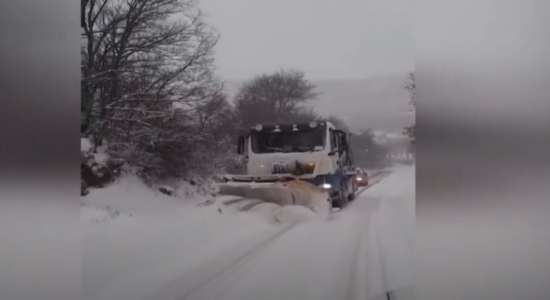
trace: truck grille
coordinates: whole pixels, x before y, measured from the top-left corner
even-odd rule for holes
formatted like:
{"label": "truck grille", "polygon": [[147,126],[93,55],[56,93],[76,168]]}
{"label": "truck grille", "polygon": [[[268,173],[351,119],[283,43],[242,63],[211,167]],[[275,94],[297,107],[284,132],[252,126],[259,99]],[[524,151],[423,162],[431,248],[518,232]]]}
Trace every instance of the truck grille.
{"label": "truck grille", "polygon": [[292,161],[288,162],[280,162],[272,164],[272,174],[292,174],[297,176],[309,174],[313,173],[315,168],[315,164],[303,164],[296,161]]}

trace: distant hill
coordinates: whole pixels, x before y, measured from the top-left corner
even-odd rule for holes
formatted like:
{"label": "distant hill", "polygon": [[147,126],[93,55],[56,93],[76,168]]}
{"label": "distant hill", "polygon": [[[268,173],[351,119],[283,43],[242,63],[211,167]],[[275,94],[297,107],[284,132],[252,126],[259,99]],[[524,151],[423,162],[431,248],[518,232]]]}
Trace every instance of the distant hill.
{"label": "distant hill", "polygon": [[[411,108],[408,104],[409,96],[403,87],[406,77],[406,73],[401,76],[391,76],[375,78],[364,80],[330,80],[312,81],[317,87],[319,94],[316,100],[311,103],[319,114],[327,116],[334,115],[344,119],[352,129],[358,129],[369,128],[389,133],[401,133],[404,127],[414,123],[415,114],[410,112]],[[226,81],[226,92],[232,97],[244,81]]]}

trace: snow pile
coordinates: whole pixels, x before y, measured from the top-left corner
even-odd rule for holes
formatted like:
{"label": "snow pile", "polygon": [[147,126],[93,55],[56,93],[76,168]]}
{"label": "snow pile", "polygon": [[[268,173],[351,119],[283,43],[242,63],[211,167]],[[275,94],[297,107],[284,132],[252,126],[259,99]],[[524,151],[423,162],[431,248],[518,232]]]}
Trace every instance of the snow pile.
{"label": "snow pile", "polygon": [[106,152],[108,147],[104,145],[97,147],[94,152],[94,147],[92,142],[86,138],[81,138],[81,153],[85,156],[91,161],[98,164],[105,165],[109,164],[112,160]]}
{"label": "snow pile", "polygon": [[[216,199],[215,203],[211,203],[213,208],[214,209],[221,214],[237,216],[238,215],[248,215],[252,218],[257,218],[272,224],[295,224],[316,221],[328,221],[329,213],[322,214],[314,213],[311,209],[304,206],[282,206],[278,204],[266,202],[256,199],[236,197],[237,196],[221,196]],[[208,204],[203,205],[208,207]]]}
{"label": "snow pile", "polygon": [[81,138],[80,142],[80,146],[81,152],[85,152],[87,153],[92,151],[93,147],[92,143],[87,139],[85,138]]}
{"label": "snow pile", "polygon": [[128,174],[117,179],[110,185],[104,188],[91,190],[87,196],[82,198],[83,202],[81,221],[85,222],[93,219],[98,210],[116,211],[123,215],[144,216],[142,215],[172,214],[194,205],[204,200],[204,197],[182,197],[166,195],[160,191],[148,186],[136,176]]}
{"label": "snow pile", "polygon": [[96,188],[100,188],[114,180],[120,174],[123,163],[122,161],[110,158],[106,153],[106,147],[101,147],[94,150],[93,144],[87,138],[81,138],[81,196],[85,196],[89,193],[88,188],[92,187]]}
{"label": "snow pile", "polygon": [[171,181],[170,187],[174,188],[174,193],[180,197],[186,197],[203,196],[214,195],[216,192],[214,181],[210,179],[201,178],[197,176],[186,180],[181,180]]}
{"label": "snow pile", "polygon": [[[87,139],[81,137],[81,147],[82,159],[81,166],[82,188],[81,207],[81,222],[88,224],[111,222],[130,218],[134,216],[149,216],[163,214],[178,214],[191,207],[212,198],[212,184],[210,180],[192,179],[187,181],[180,179],[167,180],[163,185],[147,184],[131,170],[115,164],[106,152],[106,146],[98,147],[95,152],[92,143]],[[119,173],[119,169],[124,171]]]}
{"label": "snow pile", "polygon": [[81,208],[81,221],[85,223],[105,223],[111,221],[123,219],[121,220],[129,219],[132,215],[125,214],[121,214],[120,212],[113,209],[109,206],[103,208],[99,208],[83,206]]}
{"label": "snow pile", "polygon": [[[327,219],[330,212],[330,204],[328,201],[329,196],[326,191],[304,181],[291,181],[283,183],[263,184],[241,184],[233,183],[219,184],[218,188],[220,195],[242,197],[242,200],[233,200],[224,202],[224,204],[229,205],[235,204],[239,207],[238,210],[246,210],[244,211],[256,210],[260,207],[266,207],[263,204],[269,203],[269,210],[272,211],[278,207],[280,209],[292,206],[299,206],[305,208],[311,212]],[[293,215],[294,211],[288,213],[285,210],[282,215]]]}

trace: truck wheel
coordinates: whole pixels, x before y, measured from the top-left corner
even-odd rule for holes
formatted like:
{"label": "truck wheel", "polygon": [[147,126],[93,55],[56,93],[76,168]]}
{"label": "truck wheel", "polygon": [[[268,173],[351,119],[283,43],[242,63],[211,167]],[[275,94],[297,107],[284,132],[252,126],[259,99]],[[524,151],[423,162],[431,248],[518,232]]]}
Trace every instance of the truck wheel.
{"label": "truck wheel", "polygon": [[348,196],[348,201],[353,201],[355,199],[356,193],[356,184],[353,179],[350,184],[351,186],[351,190],[348,192],[350,192]]}
{"label": "truck wheel", "polygon": [[339,208],[343,208],[348,202],[349,196],[349,185],[347,184],[341,184],[341,186],[338,197],[338,202]]}
{"label": "truck wheel", "polygon": [[341,187],[338,193],[338,195],[332,202],[332,206],[336,208],[343,208],[345,205],[347,201],[347,198],[344,192],[344,188],[342,187]]}

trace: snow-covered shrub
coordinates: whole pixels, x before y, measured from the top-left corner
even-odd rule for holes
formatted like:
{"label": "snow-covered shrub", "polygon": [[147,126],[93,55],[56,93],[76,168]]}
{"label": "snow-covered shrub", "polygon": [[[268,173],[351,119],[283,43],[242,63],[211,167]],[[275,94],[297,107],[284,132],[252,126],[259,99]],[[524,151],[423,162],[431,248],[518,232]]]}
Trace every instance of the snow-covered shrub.
{"label": "snow-covered shrub", "polygon": [[245,174],[246,172],[246,160],[244,156],[236,155],[232,155],[227,158],[227,167],[226,172],[230,174]]}
{"label": "snow-covered shrub", "polygon": [[120,174],[120,170],[122,166],[123,162],[120,160],[113,159],[104,153],[94,153],[94,148],[91,142],[85,138],[81,138],[81,195],[84,196],[88,193],[88,187],[102,187],[106,184],[114,180],[116,176]]}
{"label": "snow-covered shrub", "polygon": [[137,174],[150,183],[161,182],[169,178],[185,178],[192,174],[207,176],[214,172],[215,168],[223,164],[223,160],[220,156],[223,152],[217,149],[217,142],[212,140],[207,134],[197,132],[196,128],[180,124],[170,117],[160,128],[152,128],[138,132],[133,132],[127,138],[119,138],[116,142],[109,145],[109,154],[113,157],[120,158],[136,168]]}
{"label": "snow-covered shrub", "polygon": [[[121,159],[134,168],[135,172],[149,184],[158,184],[174,178],[184,179],[197,178],[208,178],[216,174],[226,172],[229,166],[235,164],[236,151],[235,138],[231,135],[234,128],[231,123],[231,106],[223,94],[217,94],[198,102],[191,109],[175,108],[169,103],[156,103],[154,107],[142,108],[144,113],[136,114],[134,110],[127,109],[114,112],[112,117],[117,120],[124,120],[104,124],[100,127],[103,135],[107,141],[107,153],[113,158]],[[154,110],[157,115],[151,115],[150,110]]]}

